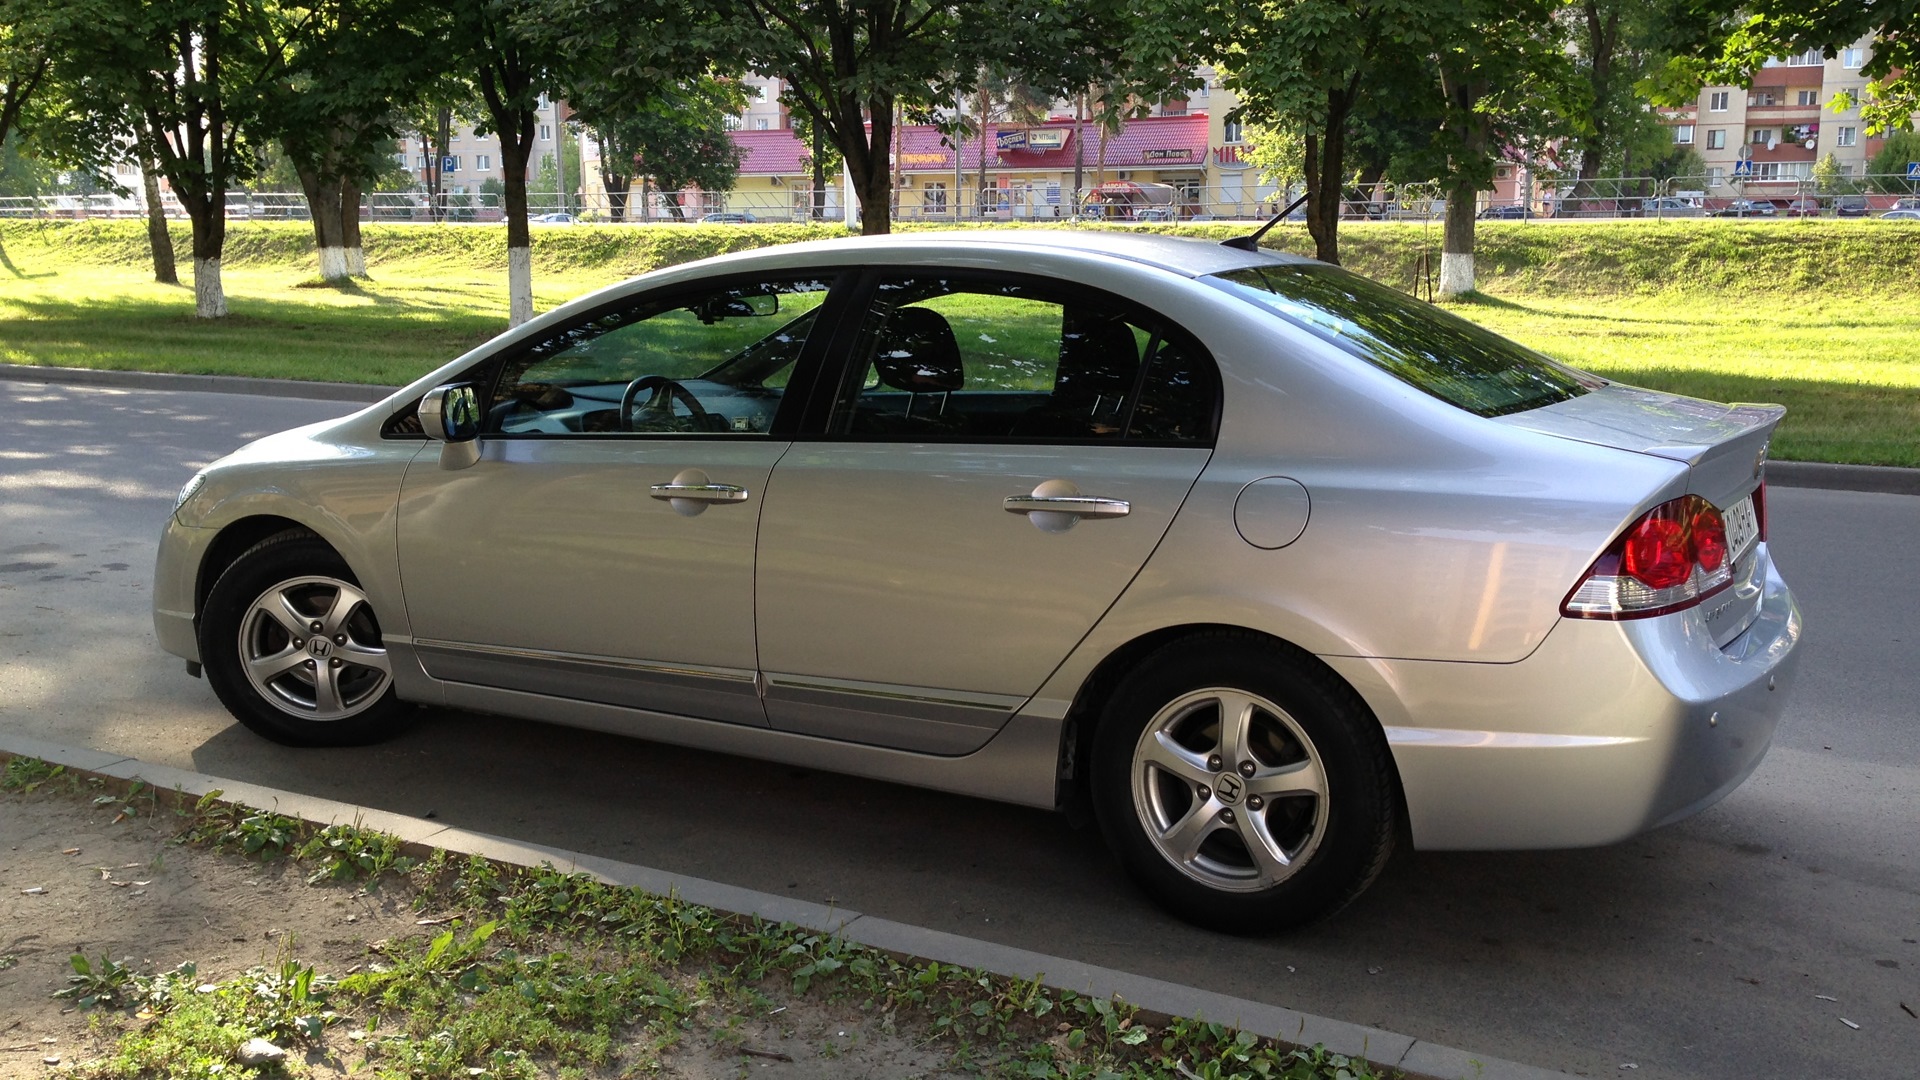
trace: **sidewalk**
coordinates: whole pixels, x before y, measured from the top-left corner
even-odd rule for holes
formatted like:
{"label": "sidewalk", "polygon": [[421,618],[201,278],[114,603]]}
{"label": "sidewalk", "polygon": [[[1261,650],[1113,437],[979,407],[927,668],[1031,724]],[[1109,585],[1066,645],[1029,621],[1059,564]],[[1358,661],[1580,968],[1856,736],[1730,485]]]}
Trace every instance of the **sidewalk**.
{"label": "sidewalk", "polygon": [[[384,399],[398,387],[206,375],[189,375],[0,364],[0,380],[118,387],[136,389],[228,393],[369,403]],[[1766,465],[1768,482],[1781,486],[1913,495],[1920,495],[1920,469],[1773,460]]]}
{"label": "sidewalk", "polygon": [[1149,1013],[1203,1019],[1297,1046],[1324,1045],[1326,1049],[1404,1073],[1412,1080],[1554,1080],[1569,1075],[1470,1052],[1383,1030],[1011,947],[662,870],[460,829],[446,824],[149,763],[109,753],[61,745],[11,733],[0,733],[0,756],[32,756],[77,772],[120,780],[135,780],[197,796],[219,789],[223,799],[324,825],[346,822],[392,834],[406,843],[530,868],[543,865],[733,913],[794,924],[890,952],[1020,979],[1035,978],[1055,989],[1126,1001]]}

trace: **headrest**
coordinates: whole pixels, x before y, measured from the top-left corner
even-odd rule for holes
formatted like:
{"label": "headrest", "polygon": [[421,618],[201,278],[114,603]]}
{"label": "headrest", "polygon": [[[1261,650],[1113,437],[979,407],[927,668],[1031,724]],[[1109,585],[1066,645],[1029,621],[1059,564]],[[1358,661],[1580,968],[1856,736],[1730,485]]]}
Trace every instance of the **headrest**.
{"label": "headrest", "polygon": [[1139,346],[1131,327],[1119,317],[1077,314],[1069,308],[1063,329],[1060,361],[1055,380],[1054,397],[1086,401],[1099,397],[1117,400],[1132,392],[1139,369]]}
{"label": "headrest", "polygon": [[881,382],[890,387],[915,393],[941,393],[961,389],[964,378],[962,360],[953,331],[944,316],[929,308],[905,307],[894,310],[889,317],[875,356],[875,369]]}

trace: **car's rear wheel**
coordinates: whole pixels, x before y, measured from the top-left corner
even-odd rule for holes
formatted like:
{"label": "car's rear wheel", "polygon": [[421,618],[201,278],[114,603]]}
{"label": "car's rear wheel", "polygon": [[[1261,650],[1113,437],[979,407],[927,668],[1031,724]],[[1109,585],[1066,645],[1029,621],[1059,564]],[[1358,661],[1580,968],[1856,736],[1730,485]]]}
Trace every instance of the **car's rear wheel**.
{"label": "car's rear wheel", "polygon": [[386,737],[403,727],[408,711],[394,693],[391,665],[372,606],[345,562],[328,544],[306,533],[287,533],[264,540],[240,556],[219,578],[211,591],[199,627],[200,652],[207,678],[224,705],[246,726],[269,739],[291,745],[355,745]]}
{"label": "car's rear wheel", "polygon": [[1328,915],[1358,896],[1383,868],[1392,849],[1399,814],[1388,752],[1377,722],[1351,689],[1305,657],[1251,635],[1224,633],[1187,638],[1149,657],[1116,687],[1096,732],[1091,777],[1095,809],[1107,840],[1133,878],[1162,905],[1191,922],[1232,933],[1269,933]]}

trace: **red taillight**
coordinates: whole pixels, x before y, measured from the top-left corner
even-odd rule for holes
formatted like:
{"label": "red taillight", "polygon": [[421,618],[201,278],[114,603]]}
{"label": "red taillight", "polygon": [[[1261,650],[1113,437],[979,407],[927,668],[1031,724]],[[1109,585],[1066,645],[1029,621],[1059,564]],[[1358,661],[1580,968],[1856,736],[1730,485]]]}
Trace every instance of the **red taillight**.
{"label": "red taillight", "polygon": [[1757,540],[1765,542],[1768,538],[1766,499],[1766,484],[1763,476],[1752,496],[1757,528]]}
{"label": "red taillight", "polygon": [[1562,612],[1569,617],[1611,619],[1646,617],[1686,609],[1725,587],[1732,579],[1725,522],[1719,510],[1698,495],[1688,495],[1654,507],[1628,528],[1594,563],[1562,604]]}

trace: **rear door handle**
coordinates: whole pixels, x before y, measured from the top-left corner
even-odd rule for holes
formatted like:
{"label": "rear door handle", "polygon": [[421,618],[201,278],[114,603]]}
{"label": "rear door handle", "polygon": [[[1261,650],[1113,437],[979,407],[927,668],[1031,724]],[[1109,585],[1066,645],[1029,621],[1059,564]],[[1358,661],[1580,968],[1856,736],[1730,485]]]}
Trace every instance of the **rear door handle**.
{"label": "rear door handle", "polygon": [[1006,496],[1003,505],[1008,512],[1023,514],[1046,512],[1071,514],[1081,517],[1106,518],[1127,516],[1130,512],[1130,503],[1124,500],[1078,495],[1029,495]]}

